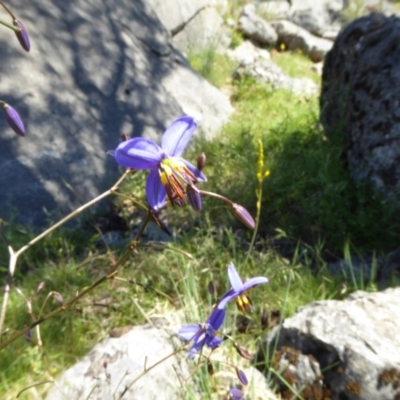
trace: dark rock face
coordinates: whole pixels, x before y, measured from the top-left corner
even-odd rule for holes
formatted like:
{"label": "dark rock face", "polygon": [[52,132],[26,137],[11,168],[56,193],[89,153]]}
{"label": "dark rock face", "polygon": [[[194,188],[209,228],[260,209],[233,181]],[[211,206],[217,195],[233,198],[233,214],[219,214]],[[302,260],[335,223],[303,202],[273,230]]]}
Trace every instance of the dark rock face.
{"label": "dark rock face", "polygon": [[386,17],[382,14],[374,13],[354,21],[341,31],[333,47],[326,57],[322,78],[322,89],[320,101],[321,121],[328,136],[343,135],[346,142],[346,155],[349,168],[356,180],[366,179],[373,183],[381,192],[390,197],[397,195],[400,188],[400,40],[400,19],[396,17]]}

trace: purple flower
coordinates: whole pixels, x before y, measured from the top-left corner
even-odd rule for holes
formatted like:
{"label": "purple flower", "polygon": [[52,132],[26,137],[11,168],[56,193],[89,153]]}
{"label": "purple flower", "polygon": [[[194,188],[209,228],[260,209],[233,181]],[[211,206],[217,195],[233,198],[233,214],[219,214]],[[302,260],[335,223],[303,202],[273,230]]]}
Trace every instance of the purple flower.
{"label": "purple flower", "polygon": [[193,342],[188,354],[188,358],[192,358],[202,350],[205,345],[212,349],[217,348],[223,340],[215,336],[215,332],[221,327],[225,317],[225,310],[216,308],[212,313],[205,324],[192,324],[183,327],[177,332],[181,339]]}
{"label": "purple flower", "polygon": [[197,124],[193,118],[188,116],[183,116],[174,121],[170,127],[164,132],[161,142],[161,147],[154,142],[148,139],[138,137],[122,142],[117,148],[113,154],[116,160],[120,165],[134,169],[148,169],[151,171],[147,179],[146,188],[146,193],[149,204],[154,210],[158,210],[164,206],[166,195],[169,198],[172,204],[182,205],[187,203],[186,192],[186,185],[193,186],[198,182],[206,181],[206,178],[200,170],[187,161],[180,157],[191,138],[197,126]]}
{"label": "purple flower", "polygon": [[243,282],[238,273],[233,263],[228,266],[228,274],[229,278],[232,288],[223,295],[217,305],[217,309],[224,309],[230,300],[236,299],[237,304],[239,308],[242,312],[248,311],[251,305],[251,301],[249,297],[244,293],[250,289],[251,289],[260,284],[267,283],[268,279],[264,277],[255,277],[247,280]]}

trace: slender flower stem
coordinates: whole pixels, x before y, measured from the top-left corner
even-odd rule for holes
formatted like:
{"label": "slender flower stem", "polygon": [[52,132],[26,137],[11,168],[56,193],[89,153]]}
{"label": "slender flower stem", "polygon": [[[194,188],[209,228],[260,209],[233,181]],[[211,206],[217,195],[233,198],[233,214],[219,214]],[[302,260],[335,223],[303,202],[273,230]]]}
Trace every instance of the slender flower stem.
{"label": "slender flower stem", "polygon": [[12,30],[16,33],[20,33],[21,32],[21,28],[15,26],[4,21],[0,19],[0,24],[3,25]]}
{"label": "slender flower stem", "polygon": [[203,191],[205,190],[199,190],[199,193],[205,195],[217,198],[218,199],[223,201],[231,206],[233,205],[233,202],[227,198],[223,196],[213,192]]}
{"label": "slender flower stem", "polygon": [[2,350],[15,340],[28,332],[35,327],[57,315],[64,311],[68,310],[81,298],[108,279],[113,279],[117,272],[118,268],[126,262],[130,254],[136,247],[143,233],[145,228],[150,220],[151,211],[149,209],[147,216],[142,225],[138,233],[121,257],[109,271],[88,287],[83,290],[73,298],[61,306],[41,318],[39,318],[4,342],[0,343],[0,351]]}
{"label": "slender flower stem", "polygon": [[254,246],[258,231],[259,226],[261,209],[262,193],[262,180],[259,184],[259,188],[257,192],[257,207],[255,223],[255,228],[254,228],[252,237],[246,256],[245,260],[245,264],[247,264],[247,260],[248,261]]}
{"label": "slender flower stem", "polygon": [[148,367],[147,366],[146,364],[147,360],[145,360],[145,364],[142,372],[133,380],[127,385],[125,387],[118,399],[122,399],[123,397],[127,392],[136,382],[153,369],[157,367],[157,366],[161,364],[168,359],[174,356],[185,348],[188,345],[184,345],[168,355]]}
{"label": "slender flower stem", "polygon": [[11,17],[11,18],[16,19],[15,15],[14,15],[8,7],[0,0],[0,4],[7,12]]}
{"label": "slender flower stem", "polygon": [[113,186],[112,188],[108,190],[89,202],[73,211],[67,216],[33,239],[28,243],[16,252],[16,257],[17,257],[24,252],[30,247],[39,241],[65,223],[78,215],[83,211],[104,198],[114,193],[118,188],[122,182],[133,170],[128,169],[122,176]]}
{"label": "slender flower stem", "polygon": [[[6,313],[12,281],[15,271],[18,259],[19,256],[33,245],[62,225],[77,215],[100,200],[114,193],[118,188],[122,182],[132,171],[131,169],[127,169],[121,177],[112,187],[112,188],[80,207],[39,235],[30,241],[24,246],[15,252],[9,244],[8,248],[10,256],[8,272],[6,283],[4,290],[4,295],[1,309],[0,320],[0,344],[2,340],[2,334]],[[1,345],[0,350],[4,347]],[[28,329],[23,333],[27,333]],[[32,327],[37,325],[33,325]]]}

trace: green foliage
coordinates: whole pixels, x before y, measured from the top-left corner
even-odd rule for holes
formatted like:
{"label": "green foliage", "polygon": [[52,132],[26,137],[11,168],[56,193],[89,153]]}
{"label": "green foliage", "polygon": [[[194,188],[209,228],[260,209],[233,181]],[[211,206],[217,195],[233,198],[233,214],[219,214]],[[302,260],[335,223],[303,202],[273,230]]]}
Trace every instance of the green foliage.
{"label": "green foliage", "polygon": [[[209,155],[206,172],[213,190],[224,193],[233,198],[240,192],[240,202],[254,212],[255,203],[256,165],[257,158],[256,139],[260,138],[264,144],[265,162],[272,175],[264,181],[261,223],[261,234],[271,236],[278,227],[289,236],[313,246],[323,241],[325,254],[342,256],[344,243],[349,242],[357,248],[381,251],[386,251],[396,247],[399,239],[400,226],[396,217],[396,209],[390,201],[384,199],[367,183],[354,183],[343,162],[343,144],[326,138],[318,122],[318,106],[316,98],[306,99],[284,91],[277,91],[249,80],[245,80],[236,84],[233,97],[237,112],[225,127],[222,136],[211,143],[201,143],[201,149]],[[217,210],[215,218],[221,213]]]}
{"label": "green foliage", "polygon": [[308,78],[319,84],[321,83],[321,77],[314,71],[312,69],[313,64],[309,58],[301,52],[301,49],[296,51],[290,52],[286,51],[282,52],[274,51],[271,52],[271,57],[274,63],[278,65],[285,73],[292,77],[297,78]]}
{"label": "green foliage", "polygon": [[220,88],[227,84],[229,81],[236,65],[228,56],[219,54],[216,51],[215,47],[210,46],[209,48],[199,52],[189,52],[188,59],[192,66],[206,79],[212,84],[217,87]]}
{"label": "green foliage", "polygon": [[[292,315],[299,306],[318,300],[344,297],[356,288],[375,290],[374,276],[366,277],[367,283],[352,273],[347,282],[326,273],[325,262],[332,256],[351,260],[351,254],[367,250],[379,252],[390,250],[398,245],[400,228],[394,206],[383,199],[366,183],[355,184],[343,162],[343,143],[326,138],[318,120],[318,98],[300,96],[246,79],[233,83],[232,100],[236,110],[217,138],[208,142],[198,139],[187,155],[188,160],[194,161],[200,152],[206,152],[207,164],[204,172],[209,180],[199,188],[221,194],[242,205],[256,216],[256,199],[259,141],[263,144],[265,168],[272,174],[263,181],[262,191],[260,229],[253,248],[247,253],[253,235],[236,220],[227,206],[214,198],[204,196],[202,213],[197,213],[188,208],[169,207],[163,216],[173,234],[166,242],[144,242],[131,256],[116,278],[97,288],[68,311],[40,325],[43,348],[39,348],[35,331],[31,343],[19,339],[2,351],[0,359],[0,391],[5,399],[14,398],[20,390],[36,382],[50,380],[89,350],[94,343],[107,336],[110,329],[121,326],[141,324],[149,312],[173,312],[175,308],[184,309],[188,323],[202,322],[209,315],[211,306],[228,287],[227,266],[232,260],[242,277],[267,276],[270,283],[256,288],[251,294],[254,305],[253,326],[239,337],[242,343],[254,348],[257,338],[265,333],[260,330],[258,321],[263,310],[279,309],[284,316]],[[7,313],[4,339],[31,322],[26,303],[18,293],[16,287],[28,298],[34,295],[40,282],[45,282],[45,288],[32,298],[33,313],[38,316],[42,307],[45,314],[58,306],[53,295],[43,304],[50,291],[58,291],[66,301],[107,271],[126,246],[128,239],[111,248],[99,245],[100,228],[95,219],[108,216],[96,215],[83,228],[57,231],[28,250],[18,268]],[[130,233],[146,215],[136,208],[137,201],[144,202],[145,173],[137,173],[124,184],[122,195],[115,200],[116,209],[125,219]],[[234,66],[227,58],[210,49],[205,52],[189,56],[193,66],[218,87],[227,83]],[[318,82],[315,74],[309,71],[310,64],[301,54],[275,53],[274,60],[291,76],[308,76]],[[34,235],[12,225],[3,231],[16,250],[29,241]],[[209,398],[213,392],[213,378],[201,368],[194,381]],[[280,254],[271,247],[278,235],[291,243],[291,256]],[[0,263],[3,282],[7,273],[8,247],[3,243],[0,247]],[[234,331],[236,320],[235,306],[230,304],[230,311],[235,317],[226,322],[226,331]],[[195,398],[195,391],[188,387],[185,399]],[[51,385],[43,385],[36,388],[39,394],[45,393]],[[212,281],[218,292],[212,295],[208,289]],[[144,234],[158,229],[151,223]],[[21,398],[30,398],[28,390]]]}

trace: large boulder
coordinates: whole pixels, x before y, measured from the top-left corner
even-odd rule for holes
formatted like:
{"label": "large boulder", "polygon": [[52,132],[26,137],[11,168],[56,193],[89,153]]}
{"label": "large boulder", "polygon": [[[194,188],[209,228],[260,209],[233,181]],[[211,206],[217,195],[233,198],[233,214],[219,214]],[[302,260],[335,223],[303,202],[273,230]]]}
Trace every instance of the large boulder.
{"label": "large boulder", "polygon": [[[232,110],[229,99],[195,72],[172,43],[170,33],[159,20],[153,8],[145,0],[112,2],[73,0],[69,1],[33,0],[28,4],[23,0],[14,0],[11,9],[25,25],[31,39],[32,49],[29,55],[20,48],[14,34],[3,26],[0,38],[0,57],[2,61],[1,88],[0,97],[18,110],[26,126],[27,134],[25,138],[17,137],[5,123],[4,118],[0,119],[0,219],[9,220],[13,214],[23,224],[43,225],[51,212],[57,211],[62,215],[92,198],[110,186],[120,175],[116,162],[105,153],[119,144],[121,132],[158,140],[165,129],[174,119],[184,114],[190,114],[198,120],[201,131],[209,138],[216,134]],[[174,16],[183,10],[171,5],[169,15]],[[187,0],[187,9],[193,6],[193,1]],[[52,213],[50,219],[57,217]]]}
{"label": "large boulder", "polygon": [[[190,372],[184,356],[177,357],[174,353],[174,347],[169,336],[165,330],[147,326],[138,326],[119,337],[112,337],[105,339],[99,343],[83,358],[79,362],[63,373],[47,396],[47,400],[57,400],[68,399],[83,400],[89,398],[93,400],[100,400],[118,398],[125,392],[124,398],[128,399],[169,400],[177,400],[182,398],[182,391],[181,382],[189,378]],[[164,358],[164,362],[159,362]]]}
{"label": "large boulder", "polygon": [[199,0],[195,1],[183,0],[148,0],[160,20],[173,37],[173,41],[182,52],[186,53],[212,49],[221,50],[228,47],[230,40],[221,15],[225,13],[227,9],[227,0]]}
{"label": "large boulder", "polygon": [[[181,325],[177,322],[182,320],[182,313],[167,313],[164,318],[156,318],[149,324],[132,327],[119,327],[112,330],[109,337],[96,344],[88,354],[62,374],[48,393],[47,400],[61,400],[65,399],[84,400],[88,399],[99,400],[118,398],[137,400],[176,400],[184,398],[190,392],[193,399],[204,399],[205,395],[198,384],[197,374],[199,373],[197,360],[187,362],[187,348],[177,351],[183,343],[175,334]],[[254,367],[249,365],[249,361],[241,358],[232,362],[232,348],[227,346],[221,346],[211,358],[212,365],[218,369],[212,377],[213,391],[220,393],[213,398],[228,398],[228,390],[241,384],[233,365],[244,372],[248,380],[247,391],[253,400],[278,400],[269,388],[266,378]],[[222,359],[221,368],[216,366]]]}
{"label": "large boulder", "polygon": [[234,79],[240,79],[244,77],[250,77],[259,82],[269,84],[274,88],[287,90],[299,95],[309,96],[314,95],[318,92],[318,85],[309,78],[293,78],[284,73],[282,69],[273,62],[268,51],[260,48],[253,45],[251,41],[244,41],[241,45],[234,49],[227,52],[230,57],[239,63],[233,74]]}
{"label": "large boulder", "polygon": [[339,32],[341,25],[341,12],[346,5],[346,0],[321,0],[317,1],[313,0],[292,0],[289,16],[290,20],[312,33],[322,37],[331,36],[333,32]]}
{"label": "large boulder", "polygon": [[392,288],[382,292],[370,293],[359,291],[352,294],[346,300],[340,301],[332,300],[315,302],[299,309],[297,313],[275,328],[265,339],[259,353],[258,362],[266,362],[280,373],[279,384],[283,395],[289,387],[281,382],[289,383],[293,389],[297,389],[305,400],[329,398],[329,399],[368,400],[391,400],[400,398],[400,288]]}
{"label": "large boulder", "polygon": [[318,37],[312,34],[303,28],[289,21],[283,20],[271,21],[271,23],[278,35],[278,46],[284,45],[286,49],[292,51],[299,50],[310,58],[313,62],[319,62],[323,60],[327,52],[332,48],[333,44],[331,40]]}
{"label": "large boulder", "polygon": [[262,18],[256,14],[255,8],[253,4],[247,4],[243,9],[240,15],[238,22],[238,29],[245,37],[254,41],[263,46],[275,46],[277,39],[277,34],[272,26],[266,21]]}
{"label": "large boulder", "polygon": [[400,187],[400,113],[399,100],[400,74],[400,19],[396,17],[386,17],[382,14],[375,13],[353,21],[340,33],[331,51],[327,54],[323,70],[321,95],[320,99],[321,121],[329,137],[337,135],[344,138],[346,143],[346,157],[349,168],[356,180],[368,180],[387,196],[393,197],[398,194]]}

